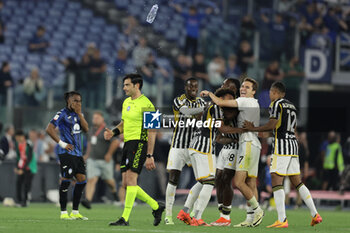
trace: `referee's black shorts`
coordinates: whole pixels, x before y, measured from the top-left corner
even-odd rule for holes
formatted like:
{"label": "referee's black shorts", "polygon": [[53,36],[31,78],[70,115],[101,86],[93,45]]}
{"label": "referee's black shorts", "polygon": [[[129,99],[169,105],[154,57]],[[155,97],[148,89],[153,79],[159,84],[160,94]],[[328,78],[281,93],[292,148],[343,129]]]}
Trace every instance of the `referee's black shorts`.
{"label": "referee's black shorts", "polygon": [[125,143],[123,149],[123,155],[121,163],[121,173],[125,172],[129,169],[134,172],[138,174],[142,173],[141,172],[146,159],[147,151],[147,143],[146,141],[136,140],[130,140]]}
{"label": "referee's black shorts", "polygon": [[64,178],[72,178],[77,174],[81,174],[86,175],[86,168],[84,160],[82,156],[79,156],[71,155],[67,153],[63,154],[59,154],[60,165],[61,175]]}

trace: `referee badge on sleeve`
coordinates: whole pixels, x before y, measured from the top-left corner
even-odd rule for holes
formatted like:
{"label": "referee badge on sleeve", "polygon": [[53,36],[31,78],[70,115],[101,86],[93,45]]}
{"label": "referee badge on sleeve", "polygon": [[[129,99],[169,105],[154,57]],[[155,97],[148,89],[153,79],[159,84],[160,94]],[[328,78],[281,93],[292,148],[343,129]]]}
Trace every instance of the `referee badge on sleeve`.
{"label": "referee badge on sleeve", "polygon": [[143,128],[146,129],[160,129],[161,127],[161,114],[158,109],[155,113],[155,111],[145,111],[143,114]]}

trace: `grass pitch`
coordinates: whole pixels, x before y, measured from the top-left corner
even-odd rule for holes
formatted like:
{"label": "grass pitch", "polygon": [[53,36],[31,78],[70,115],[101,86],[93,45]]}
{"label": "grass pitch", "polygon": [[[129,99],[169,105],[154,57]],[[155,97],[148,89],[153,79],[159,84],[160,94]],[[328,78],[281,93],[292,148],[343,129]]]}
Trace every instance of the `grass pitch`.
{"label": "grass pitch", "polygon": [[[113,232],[138,232],[173,233],[182,232],[186,233],[197,232],[206,233],[213,232],[217,233],[224,232],[275,232],[279,231],[288,232],[307,233],[311,232],[330,233],[337,232],[341,233],[350,232],[350,211],[338,211],[320,210],[320,213],[323,218],[323,222],[315,227],[310,226],[311,219],[307,209],[291,210],[287,211],[289,225],[289,229],[267,229],[266,226],[271,224],[276,220],[277,216],[275,211],[265,213],[264,219],[261,225],[255,228],[212,227],[194,227],[188,226],[176,219],[176,216],[181,207],[176,205],[173,212],[175,225],[171,226],[165,226],[163,220],[158,227],[153,227],[153,217],[151,214],[151,209],[145,205],[139,205],[134,207],[130,218],[130,227],[112,227],[108,226],[108,222],[115,221],[122,213],[122,208],[103,204],[94,204],[92,210],[87,210],[81,206],[80,211],[83,215],[89,217],[88,221],[75,220],[67,221],[59,220],[59,208],[51,204],[32,204],[26,208],[17,208],[0,206],[0,232],[9,233],[15,232],[22,233],[52,233],[56,232],[60,233],[65,232],[81,233]],[[203,218],[208,223],[216,220],[219,214],[216,207],[210,206],[205,211]],[[245,212],[234,207],[231,214],[232,223],[236,224],[245,219]]]}

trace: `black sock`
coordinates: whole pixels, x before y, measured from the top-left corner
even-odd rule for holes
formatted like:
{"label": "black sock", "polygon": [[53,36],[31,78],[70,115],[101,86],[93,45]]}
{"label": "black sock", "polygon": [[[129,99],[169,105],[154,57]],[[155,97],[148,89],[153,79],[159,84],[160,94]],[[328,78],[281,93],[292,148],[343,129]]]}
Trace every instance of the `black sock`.
{"label": "black sock", "polygon": [[70,181],[68,180],[62,180],[59,190],[59,200],[61,208],[61,211],[66,211],[67,201],[67,194],[70,183]]}
{"label": "black sock", "polygon": [[86,184],[86,181],[82,181],[84,182],[77,182],[74,188],[73,197],[73,208],[71,209],[75,210],[78,210],[79,205],[83,190]]}

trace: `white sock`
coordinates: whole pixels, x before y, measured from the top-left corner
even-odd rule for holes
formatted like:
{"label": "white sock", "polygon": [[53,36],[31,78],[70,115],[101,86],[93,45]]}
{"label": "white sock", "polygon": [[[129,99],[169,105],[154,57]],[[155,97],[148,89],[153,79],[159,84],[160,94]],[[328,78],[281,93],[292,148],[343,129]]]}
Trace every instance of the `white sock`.
{"label": "white sock", "polygon": [[302,199],[309,209],[312,217],[314,217],[317,213],[317,211],[312,198],[310,192],[307,187],[303,184],[298,189],[300,195]]}
{"label": "white sock", "polygon": [[[231,210],[232,206],[231,205],[229,206],[223,206],[223,211],[224,213],[226,209],[227,212],[229,209],[229,213]],[[231,213],[226,214],[222,213],[222,216],[220,217],[226,218],[224,219],[230,220],[230,214]]]}
{"label": "white sock", "polygon": [[[223,206],[223,203],[218,203],[218,209]],[[223,217],[223,214],[221,210],[220,213],[220,217]]]}
{"label": "white sock", "polygon": [[207,206],[209,201],[210,200],[212,191],[214,187],[213,185],[205,184],[204,184],[202,189],[199,195],[197,200],[197,204],[195,207],[195,216],[193,216],[197,219],[201,219],[202,218],[202,214]]}
{"label": "white sock", "polygon": [[273,192],[274,200],[275,200],[278,217],[278,219],[281,223],[282,222],[284,221],[286,217],[285,204],[285,193],[282,185],[282,188],[277,190]]}
{"label": "white sock", "polygon": [[186,208],[191,209],[193,206],[198,197],[199,194],[202,189],[203,185],[201,183],[197,182],[191,189],[187,197],[184,207],[188,207]]}
{"label": "white sock", "polygon": [[72,210],[72,212],[75,216],[75,214],[79,214],[79,210]]}
{"label": "white sock", "polygon": [[175,185],[168,183],[166,190],[166,216],[172,216],[172,210],[175,199],[176,187]]}
{"label": "white sock", "polygon": [[61,211],[61,214],[68,214],[68,212],[66,211]]}
{"label": "white sock", "polygon": [[254,195],[249,201],[248,199],[248,202],[253,210],[255,212],[259,210],[261,210],[261,209],[258,202],[257,201]]}

